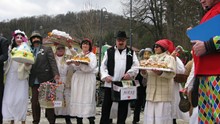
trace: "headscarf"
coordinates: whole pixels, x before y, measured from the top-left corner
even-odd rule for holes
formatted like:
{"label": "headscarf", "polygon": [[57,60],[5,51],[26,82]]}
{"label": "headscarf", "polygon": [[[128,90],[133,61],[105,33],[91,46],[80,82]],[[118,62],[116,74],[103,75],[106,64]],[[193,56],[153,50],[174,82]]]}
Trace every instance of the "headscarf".
{"label": "headscarf", "polygon": [[171,53],[175,50],[175,46],[174,46],[173,42],[167,39],[160,39],[162,40],[158,40],[155,44],[159,45],[159,46],[163,47],[164,50],[169,52],[170,53]]}

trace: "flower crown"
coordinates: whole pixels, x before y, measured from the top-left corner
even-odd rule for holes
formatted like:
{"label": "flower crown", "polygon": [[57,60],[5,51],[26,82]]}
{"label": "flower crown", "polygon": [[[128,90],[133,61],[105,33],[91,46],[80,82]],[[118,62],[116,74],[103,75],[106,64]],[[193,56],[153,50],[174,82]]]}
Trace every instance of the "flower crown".
{"label": "flower crown", "polygon": [[12,34],[14,40],[15,38],[15,37],[17,34],[21,34],[22,36],[22,38],[23,42],[27,42],[28,40],[27,36],[26,36],[25,32],[18,29],[19,30],[15,30]]}

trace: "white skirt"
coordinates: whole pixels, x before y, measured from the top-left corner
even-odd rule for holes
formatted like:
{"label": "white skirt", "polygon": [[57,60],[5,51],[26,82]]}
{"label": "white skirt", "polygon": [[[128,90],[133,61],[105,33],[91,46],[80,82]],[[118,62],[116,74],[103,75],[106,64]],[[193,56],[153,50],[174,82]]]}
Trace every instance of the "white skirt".
{"label": "white skirt", "polygon": [[173,122],[171,110],[171,102],[156,102],[146,101],[145,105],[144,114],[144,124],[172,124]]}
{"label": "white skirt", "polygon": [[71,101],[70,105],[71,109],[70,114],[71,116],[84,117],[94,117],[96,113],[96,103],[95,99],[96,85],[96,78],[95,74],[91,73],[74,73],[72,78],[71,85]]}
{"label": "white skirt", "polygon": [[54,109],[56,115],[70,115],[70,97],[71,99],[70,92],[71,94],[70,89],[65,89],[64,92],[65,99],[66,105],[65,107],[61,107],[57,108]]}
{"label": "white skirt", "polygon": [[18,67],[18,63],[14,61],[13,60],[9,71],[7,75],[5,83],[5,87],[3,99],[2,108],[3,120],[7,121],[10,120],[21,121],[25,121],[28,107],[28,95],[29,97],[28,90],[29,92],[28,80],[26,79],[22,80],[18,79],[18,73],[17,71]]}
{"label": "white skirt", "polygon": [[193,107],[193,112],[190,118],[189,123],[190,124],[198,124],[198,113],[199,109],[198,111],[198,106],[194,108]]}

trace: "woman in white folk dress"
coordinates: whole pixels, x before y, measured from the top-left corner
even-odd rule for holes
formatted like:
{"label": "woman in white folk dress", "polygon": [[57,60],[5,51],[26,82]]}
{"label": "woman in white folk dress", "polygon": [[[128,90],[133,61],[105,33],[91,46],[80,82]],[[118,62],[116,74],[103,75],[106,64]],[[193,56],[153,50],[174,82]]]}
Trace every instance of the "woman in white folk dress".
{"label": "woman in white folk dress", "polygon": [[[20,63],[15,61],[11,59],[11,55],[9,52],[9,58],[7,62],[5,73],[6,77],[4,94],[3,99],[2,112],[4,121],[11,121],[11,124],[14,124],[15,121],[21,121],[22,124],[25,124],[27,110],[28,108],[28,92],[29,90],[28,79],[31,67],[31,65],[30,64]],[[23,41],[24,42],[27,42],[27,38],[24,32],[19,30],[16,30],[13,34],[11,49],[12,49],[21,45]]]}
{"label": "woman in white folk dress", "polygon": [[71,81],[68,81],[68,78],[71,78],[73,73],[73,69],[71,69],[69,65],[66,64],[66,60],[70,59],[73,56],[65,54],[66,53],[66,49],[64,45],[59,44],[57,45],[56,46],[55,57],[59,72],[60,76],[60,80],[63,84],[64,82],[64,91],[65,105],[66,106],[62,107],[55,108],[55,113],[59,118],[59,116],[63,116],[65,118],[66,124],[72,124],[70,118],[70,105],[71,89]]}
{"label": "woman in white folk dress", "polygon": [[[180,98],[179,91],[183,89],[181,83],[185,83],[183,82],[182,82],[174,78],[174,82],[173,85],[174,83],[173,93],[172,108],[173,124],[177,124],[176,120],[179,119],[186,121],[189,121],[189,114],[188,112],[184,113],[180,110],[178,104],[179,106]],[[180,73],[180,75],[185,73],[185,69],[186,70],[184,65],[181,59],[176,55],[178,55],[178,51],[177,47],[175,50],[175,47],[173,43],[171,41],[170,48],[169,46],[168,52],[175,58],[176,62],[176,71],[177,77]]]}
{"label": "woman in white folk dress", "polygon": [[84,118],[88,118],[90,124],[95,124],[96,104],[95,98],[96,86],[96,80],[97,66],[97,62],[96,55],[90,51],[92,51],[92,41],[86,38],[80,44],[82,51],[80,54],[81,56],[85,56],[89,58],[90,62],[88,64],[84,64],[77,62],[72,62],[75,64],[72,64],[74,68],[76,71],[73,76],[72,78],[71,87],[71,110],[70,115],[72,116],[76,116],[77,118],[77,124],[81,124],[83,123],[82,120]]}

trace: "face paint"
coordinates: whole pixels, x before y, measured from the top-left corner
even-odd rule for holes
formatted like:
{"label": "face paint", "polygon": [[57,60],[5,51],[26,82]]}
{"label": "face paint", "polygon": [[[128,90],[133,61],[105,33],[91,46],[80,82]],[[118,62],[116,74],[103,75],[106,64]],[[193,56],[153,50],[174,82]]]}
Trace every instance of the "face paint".
{"label": "face paint", "polygon": [[14,38],[17,40],[22,40],[22,36],[20,35],[18,35]]}

